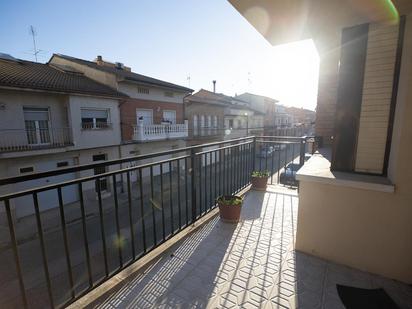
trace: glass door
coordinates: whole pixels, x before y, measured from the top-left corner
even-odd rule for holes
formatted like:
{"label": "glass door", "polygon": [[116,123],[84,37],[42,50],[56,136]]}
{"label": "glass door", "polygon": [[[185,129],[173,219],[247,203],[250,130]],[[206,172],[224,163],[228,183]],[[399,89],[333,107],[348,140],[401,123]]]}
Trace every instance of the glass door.
{"label": "glass door", "polygon": [[49,113],[48,108],[23,108],[24,113],[25,125],[27,140],[29,145],[35,145],[50,144],[51,140],[50,136],[49,117]]}

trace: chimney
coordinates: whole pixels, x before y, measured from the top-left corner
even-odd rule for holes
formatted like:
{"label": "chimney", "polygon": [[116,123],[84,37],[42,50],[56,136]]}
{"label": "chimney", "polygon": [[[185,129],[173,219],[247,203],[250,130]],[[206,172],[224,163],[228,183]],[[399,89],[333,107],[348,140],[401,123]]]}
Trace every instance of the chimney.
{"label": "chimney", "polygon": [[98,55],[96,59],[96,63],[99,65],[103,65],[103,60],[101,55]]}
{"label": "chimney", "polygon": [[213,92],[216,93],[216,80],[213,80]]}
{"label": "chimney", "polygon": [[124,64],[120,62],[115,62],[115,66],[117,70],[118,69],[122,70],[124,68]]}

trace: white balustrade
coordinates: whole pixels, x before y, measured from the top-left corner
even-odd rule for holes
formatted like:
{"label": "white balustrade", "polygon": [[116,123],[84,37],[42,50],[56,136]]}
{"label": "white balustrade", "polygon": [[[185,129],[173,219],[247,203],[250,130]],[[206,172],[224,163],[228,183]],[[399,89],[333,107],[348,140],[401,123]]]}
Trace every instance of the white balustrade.
{"label": "white balustrade", "polygon": [[134,128],[134,134],[133,139],[137,141],[150,141],[171,139],[182,138],[186,138],[188,135],[188,122],[186,119],[184,124],[154,124],[146,125],[148,124],[138,123]]}

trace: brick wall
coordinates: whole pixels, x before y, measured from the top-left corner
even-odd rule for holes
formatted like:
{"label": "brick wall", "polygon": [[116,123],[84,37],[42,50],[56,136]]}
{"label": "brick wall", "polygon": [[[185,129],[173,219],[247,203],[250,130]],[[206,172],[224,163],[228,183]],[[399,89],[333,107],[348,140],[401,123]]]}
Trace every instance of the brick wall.
{"label": "brick wall", "polygon": [[163,110],[172,110],[176,111],[176,123],[181,124],[184,120],[183,108],[183,104],[179,103],[173,103],[158,101],[135,99],[130,98],[120,103],[120,111],[122,134],[122,140],[127,141],[132,140],[133,134],[133,126],[136,125],[136,109],[153,109],[153,124],[160,124],[163,117]]}
{"label": "brick wall", "polygon": [[340,54],[339,48],[331,47],[331,48],[321,53],[320,56],[319,79],[315,126],[316,135],[323,137],[324,144],[331,144],[334,131],[337,95],[338,75],[338,66]]}
{"label": "brick wall", "polygon": [[356,155],[356,165],[355,170],[361,172],[382,173],[387,136],[388,123],[392,92],[395,63],[398,37],[398,25],[387,25],[374,23],[369,26],[367,54],[365,69],[361,112]]}

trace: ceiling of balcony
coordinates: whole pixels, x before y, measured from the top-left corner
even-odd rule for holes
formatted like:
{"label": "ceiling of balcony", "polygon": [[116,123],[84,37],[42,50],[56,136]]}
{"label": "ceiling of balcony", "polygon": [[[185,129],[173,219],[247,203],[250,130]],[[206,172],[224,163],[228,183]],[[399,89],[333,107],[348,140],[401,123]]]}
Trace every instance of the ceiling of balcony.
{"label": "ceiling of balcony", "polygon": [[396,22],[399,16],[412,12],[412,1],[408,0],[295,0],[257,0],[253,1],[247,0],[228,0],[272,45],[276,45],[311,38],[316,39],[339,33],[342,28],[367,22],[378,21],[389,21]]}

